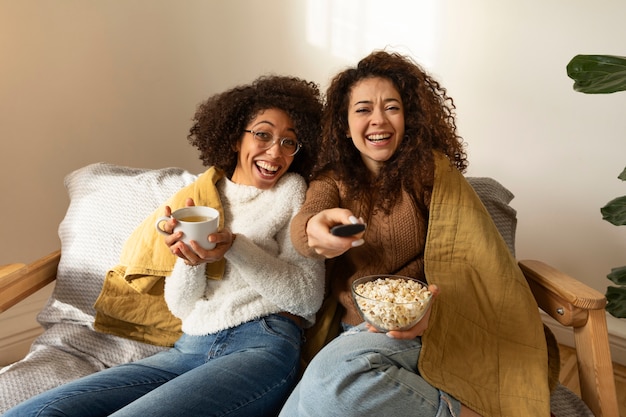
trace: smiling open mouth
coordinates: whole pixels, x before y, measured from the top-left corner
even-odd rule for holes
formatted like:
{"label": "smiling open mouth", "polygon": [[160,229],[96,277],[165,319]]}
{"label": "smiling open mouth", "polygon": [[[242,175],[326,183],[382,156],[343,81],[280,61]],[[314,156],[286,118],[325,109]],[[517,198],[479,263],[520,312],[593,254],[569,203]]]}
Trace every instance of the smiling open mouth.
{"label": "smiling open mouth", "polygon": [[265,161],[257,161],[256,165],[260,173],[265,176],[275,176],[280,169],[280,166],[274,165],[271,164]]}
{"label": "smiling open mouth", "polygon": [[387,134],[389,133],[385,134],[375,134],[366,136],[367,140],[371,142],[378,142],[383,141],[390,138],[391,136],[391,134]]}

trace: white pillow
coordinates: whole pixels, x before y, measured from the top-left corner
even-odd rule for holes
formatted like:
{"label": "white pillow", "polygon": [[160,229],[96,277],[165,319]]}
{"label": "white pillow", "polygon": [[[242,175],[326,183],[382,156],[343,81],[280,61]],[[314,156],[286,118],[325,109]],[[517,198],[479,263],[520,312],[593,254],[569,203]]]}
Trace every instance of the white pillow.
{"label": "white pillow", "polygon": [[79,169],[66,176],[65,183],[70,199],[69,208],[58,229],[62,252],[54,291],[47,304],[38,316],[38,320],[45,328],[54,323],[70,321],[76,323],[92,326],[95,315],[93,305],[100,292],[106,271],[118,263],[123,244],[138,224],[178,190],[194,181],[198,177],[180,168],[147,169],[126,167],[103,163],[96,163]]}
{"label": "white pillow", "polygon": [[67,382],[118,364],[130,362],[154,354],[164,348],[93,331],[94,312],[93,305],[100,292],[106,271],[119,262],[119,256],[124,242],[139,223],[178,190],[195,180],[196,176],[179,168],[167,168],[155,170],[123,167],[104,163],[98,163],[78,169],[66,176],[65,183],[70,199],[69,209],[59,227],[62,253],[54,291],[38,318],[45,330],[34,342],[29,353],[24,359],[0,369],[0,413],[34,395]]}

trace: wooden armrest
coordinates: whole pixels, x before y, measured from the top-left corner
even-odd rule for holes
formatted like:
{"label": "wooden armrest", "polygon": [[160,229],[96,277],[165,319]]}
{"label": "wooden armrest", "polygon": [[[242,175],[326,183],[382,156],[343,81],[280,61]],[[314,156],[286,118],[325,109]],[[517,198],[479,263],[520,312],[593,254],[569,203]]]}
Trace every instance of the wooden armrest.
{"label": "wooden armrest", "polygon": [[579,327],[586,324],[589,310],[605,309],[606,299],[604,295],[575,279],[540,261],[532,260],[521,260],[519,264],[536,298],[540,308],[564,326],[573,327]]}
{"label": "wooden armrest", "polygon": [[21,264],[13,264],[0,266],[0,313],[6,310],[55,280],[56,278],[57,269],[61,254],[60,249],[27,265]]}
{"label": "wooden armrest", "polygon": [[605,296],[594,289],[540,261],[532,260],[521,260],[519,265],[527,280],[540,308],[563,325],[573,328],[581,392],[581,397],[596,417],[619,417],[618,405],[609,344],[605,312],[606,300]]}

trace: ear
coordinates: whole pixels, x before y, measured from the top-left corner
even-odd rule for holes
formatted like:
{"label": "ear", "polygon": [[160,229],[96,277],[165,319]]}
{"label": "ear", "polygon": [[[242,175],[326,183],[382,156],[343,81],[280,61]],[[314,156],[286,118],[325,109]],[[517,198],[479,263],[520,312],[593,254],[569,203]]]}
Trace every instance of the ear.
{"label": "ear", "polygon": [[241,140],[239,140],[234,144],[233,143],[232,148],[235,153],[238,153],[241,149]]}

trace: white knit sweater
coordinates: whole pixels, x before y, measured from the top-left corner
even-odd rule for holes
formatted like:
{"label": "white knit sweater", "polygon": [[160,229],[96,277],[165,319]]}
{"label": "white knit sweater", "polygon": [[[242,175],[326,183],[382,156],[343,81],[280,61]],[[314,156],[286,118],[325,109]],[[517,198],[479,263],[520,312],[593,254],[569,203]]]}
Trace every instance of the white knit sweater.
{"label": "white knit sweater", "polygon": [[226,263],[224,277],[220,280],[206,280],[205,264],[193,267],[185,265],[180,258],[165,283],[165,299],[172,313],[182,320],[182,331],[190,335],[204,335],[217,332],[269,314],[285,311],[303,317],[308,327],[314,323],[316,310],[321,306],[324,290],[324,260],[303,257],[294,248],[290,240],[289,225],[292,218],[298,211],[304,200],[306,185],[301,176],[288,172],[271,189],[263,190],[250,186],[236,184],[226,178],[219,181],[217,185],[224,211],[224,225],[238,236],[225,255]]}

